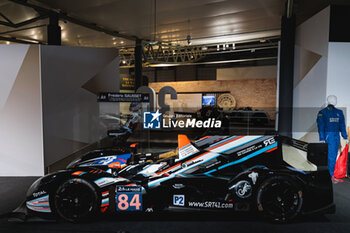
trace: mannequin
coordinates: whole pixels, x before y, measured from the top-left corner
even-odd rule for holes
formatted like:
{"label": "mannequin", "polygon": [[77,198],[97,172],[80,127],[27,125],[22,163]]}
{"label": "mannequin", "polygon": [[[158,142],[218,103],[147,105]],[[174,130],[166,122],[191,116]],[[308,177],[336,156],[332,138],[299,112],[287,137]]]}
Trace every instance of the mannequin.
{"label": "mannequin", "polygon": [[328,169],[332,178],[334,172],[338,151],[340,140],[339,132],[341,132],[342,137],[349,142],[347,136],[344,115],[342,110],[335,108],[337,101],[337,97],[333,95],[327,96],[327,107],[319,111],[317,118],[317,122],[320,141],[328,143]]}

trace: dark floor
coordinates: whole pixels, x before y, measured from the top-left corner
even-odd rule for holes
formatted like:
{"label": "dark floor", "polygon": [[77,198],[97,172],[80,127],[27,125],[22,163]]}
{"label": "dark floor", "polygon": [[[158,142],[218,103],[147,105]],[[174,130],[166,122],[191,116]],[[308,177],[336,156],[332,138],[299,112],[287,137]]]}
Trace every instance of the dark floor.
{"label": "dark floor", "polygon": [[70,233],[100,233],[125,232],[136,233],[140,232],[145,233],[152,233],[183,232],[189,233],[196,232],[207,232],[224,233],[229,232],[248,233],[262,232],[267,233],[278,232],[289,233],[313,232],[340,233],[344,232],[348,233],[350,230],[350,179],[334,185],[334,193],[337,210],[336,214],[323,217],[310,217],[298,220],[293,223],[285,224],[279,224],[262,221],[250,216],[242,216],[228,215],[219,217],[215,214],[202,214],[162,216],[158,221],[147,219],[142,221],[130,220],[125,217],[122,219],[104,219],[82,224],[74,224],[62,222],[57,222],[15,223],[9,223],[6,218],[0,219],[0,233],[17,233],[28,232],[32,233],[39,232],[57,233],[61,232]]}

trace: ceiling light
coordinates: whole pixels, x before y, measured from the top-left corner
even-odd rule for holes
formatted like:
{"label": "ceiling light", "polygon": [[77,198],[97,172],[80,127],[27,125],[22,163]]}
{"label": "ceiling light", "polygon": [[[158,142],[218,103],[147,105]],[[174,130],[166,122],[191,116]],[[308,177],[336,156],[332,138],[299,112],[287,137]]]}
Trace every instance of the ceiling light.
{"label": "ceiling light", "polygon": [[208,50],[208,47],[204,46],[200,49],[204,51]]}
{"label": "ceiling light", "polygon": [[236,43],[232,43],[232,49],[235,50],[236,49],[235,44]]}
{"label": "ceiling light", "polygon": [[226,50],[226,47],[224,43],[223,46],[223,50]]}
{"label": "ceiling light", "polygon": [[124,60],[121,61],[123,62],[121,63],[126,64],[126,61]]}
{"label": "ceiling light", "polygon": [[217,51],[221,50],[220,49],[220,45],[217,45]]}
{"label": "ceiling light", "polygon": [[10,42],[8,41],[6,41],[6,44],[10,44]]}
{"label": "ceiling light", "polygon": [[264,39],[260,40],[260,43],[265,43],[266,41],[267,40]]}
{"label": "ceiling light", "polygon": [[124,44],[124,41],[120,41],[121,44]]}
{"label": "ceiling light", "polygon": [[113,42],[113,45],[116,45],[117,43],[118,42]]}

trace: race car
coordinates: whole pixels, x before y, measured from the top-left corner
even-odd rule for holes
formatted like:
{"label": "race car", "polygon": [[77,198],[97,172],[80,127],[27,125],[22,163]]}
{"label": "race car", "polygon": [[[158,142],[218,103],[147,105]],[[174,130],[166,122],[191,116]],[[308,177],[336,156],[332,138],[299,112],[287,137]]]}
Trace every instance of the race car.
{"label": "race car", "polygon": [[136,153],[119,154],[119,150],[103,150],[91,152],[74,161],[64,170],[49,174],[37,180],[28,190],[25,204],[29,216],[58,217],[73,222],[88,219],[99,214],[113,214],[133,211],[139,212],[186,211],[252,211],[276,221],[290,221],[299,215],[335,213],[331,178],[327,169],[327,145],[323,143],[307,143],[279,135],[255,136],[207,136],[191,143],[186,135],[178,135],[178,149],[162,153],[152,153],[142,154]]}

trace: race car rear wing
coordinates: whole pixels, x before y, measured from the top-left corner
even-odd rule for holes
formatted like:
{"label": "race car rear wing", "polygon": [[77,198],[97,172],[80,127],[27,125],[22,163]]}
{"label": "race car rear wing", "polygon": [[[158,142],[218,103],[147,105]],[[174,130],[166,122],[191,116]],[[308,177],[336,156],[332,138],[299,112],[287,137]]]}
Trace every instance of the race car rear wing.
{"label": "race car rear wing", "polygon": [[311,162],[318,166],[318,168],[323,167],[328,167],[328,144],[326,143],[309,143],[307,147],[307,159]]}
{"label": "race car rear wing", "polygon": [[298,148],[300,150],[307,152],[307,160],[314,164],[319,168],[326,167],[328,166],[328,144],[324,143],[309,143],[284,136],[278,136],[278,141],[285,144]]}

